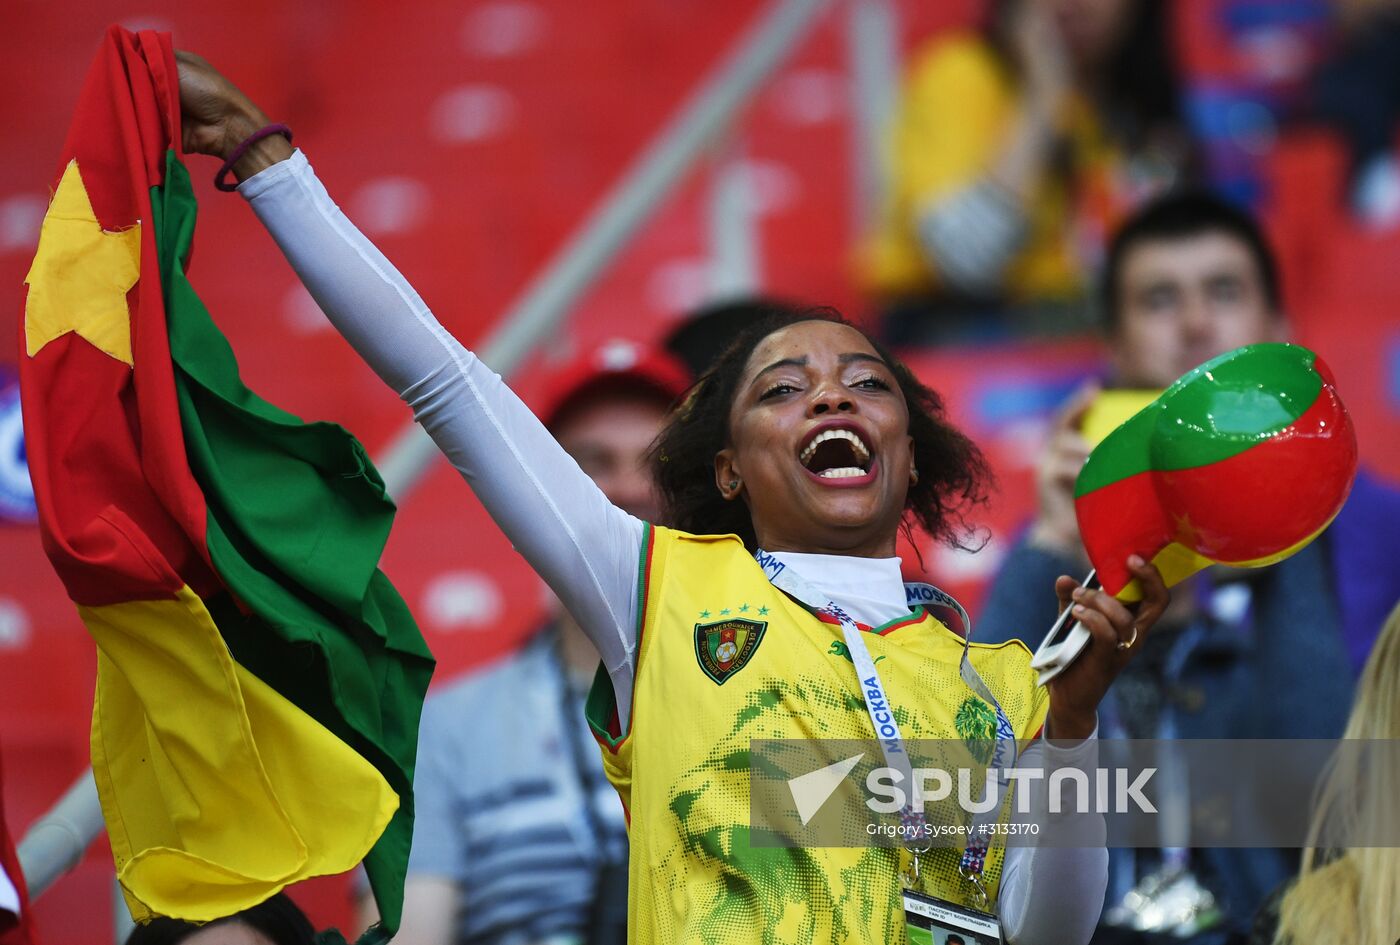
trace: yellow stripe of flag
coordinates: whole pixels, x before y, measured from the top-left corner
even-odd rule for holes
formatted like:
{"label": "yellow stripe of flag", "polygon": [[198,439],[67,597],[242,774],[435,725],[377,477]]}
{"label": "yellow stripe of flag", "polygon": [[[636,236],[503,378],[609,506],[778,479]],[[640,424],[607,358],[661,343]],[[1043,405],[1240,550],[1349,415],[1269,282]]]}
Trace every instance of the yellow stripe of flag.
{"label": "yellow stripe of flag", "polygon": [[[300,879],[343,872],[360,863],[399,806],[399,797],[372,765],[316,721],[235,662],[201,599],[186,586],[174,598],[78,608],[99,649],[98,682],[91,733],[94,771],[123,891],[135,919],[166,915],[203,922],[242,910]],[[362,831],[347,836],[347,826],[363,824]]]}

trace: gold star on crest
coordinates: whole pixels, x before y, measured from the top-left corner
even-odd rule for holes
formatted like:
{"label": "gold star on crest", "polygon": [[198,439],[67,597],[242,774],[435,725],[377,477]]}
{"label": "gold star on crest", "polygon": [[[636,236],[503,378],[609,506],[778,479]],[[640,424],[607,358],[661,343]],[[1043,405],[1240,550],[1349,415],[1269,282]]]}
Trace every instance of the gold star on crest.
{"label": "gold star on crest", "polygon": [[133,364],[130,335],[130,317],[125,296],[140,276],[140,224],[117,232],[105,232],[96,217],[75,159],[66,167],[44,219],[36,254],[25,280],[29,287],[25,310],[26,348],[31,358],[47,344],[72,330],[108,355],[129,365]]}

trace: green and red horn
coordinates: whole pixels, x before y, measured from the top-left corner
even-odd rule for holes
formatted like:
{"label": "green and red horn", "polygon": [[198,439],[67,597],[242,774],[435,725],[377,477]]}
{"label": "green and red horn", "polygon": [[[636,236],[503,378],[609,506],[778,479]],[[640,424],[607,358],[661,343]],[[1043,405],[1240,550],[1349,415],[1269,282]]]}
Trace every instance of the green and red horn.
{"label": "green and red horn", "polygon": [[1139,600],[1140,592],[1125,565],[1133,553],[1157,564],[1169,586],[1214,563],[1256,568],[1274,563],[1301,549],[1325,529],[1343,505],[1357,470],[1356,435],[1329,368],[1311,350],[1292,344],[1258,344],[1234,350],[1196,367],[1107,437],[1091,454],[1076,482],[1076,510],[1083,541],[1103,587],[1124,601]]}

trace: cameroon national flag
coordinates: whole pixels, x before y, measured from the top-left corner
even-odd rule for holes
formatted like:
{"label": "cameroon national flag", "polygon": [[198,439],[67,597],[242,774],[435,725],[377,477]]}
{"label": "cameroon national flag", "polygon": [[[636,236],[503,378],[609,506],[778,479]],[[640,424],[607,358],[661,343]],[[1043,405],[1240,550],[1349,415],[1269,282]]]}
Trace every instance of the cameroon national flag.
{"label": "cameroon national flag", "polygon": [[364,861],[383,918],[379,941],[398,927],[412,824],[412,779],[420,709],[434,663],[404,603],[377,567],[395,510],[362,446],[338,425],[303,422],[258,398],[241,383],[234,355],[186,278],[197,209],[178,150],[181,137],[177,68],[169,35],[111,28],[86,79],[27,282],[20,357],[27,448],[46,551],[98,647],[98,677],[91,735],[93,767],[124,896],[138,921],[160,914],[201,922],[242,910],[305,878],[345,871]]}

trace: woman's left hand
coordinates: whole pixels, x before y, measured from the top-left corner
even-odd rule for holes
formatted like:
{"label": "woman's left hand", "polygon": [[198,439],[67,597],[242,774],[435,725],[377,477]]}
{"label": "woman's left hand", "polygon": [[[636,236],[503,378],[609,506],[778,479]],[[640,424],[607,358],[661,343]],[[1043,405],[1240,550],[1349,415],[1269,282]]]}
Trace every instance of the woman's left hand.
{"label": "woman's left hand", "polygon": [[1061,607],[1074,606],[1074,616],[1091,634],[1091,642],[1078,658],[1047,684],[1050,696],[1050,706],[1046,726],[1046,738],[1081,740],[1091,735],[1096,724],[1097,707],[1115,678],[1141,648],[1148,633],[1167,607],[1169,594],[1158,568],[1137,556],[1128,559],[1128,568],[1141,586],[1143,597],[1136,605],[1126,605],[1104,591],[1081,588],[1072,576],[1060,576],[1055,584]]}
{"label": "woman's left hand", "polygon": [[[225,160],[253,133],[268,124],[268,116],[204,58],[188,51],[176,50],[179,79],[183,150],[187,153],[201,153]],[[292,155],[292,149],[287,138],[276,135],[257,141],[232,169],[240,181]]]}

